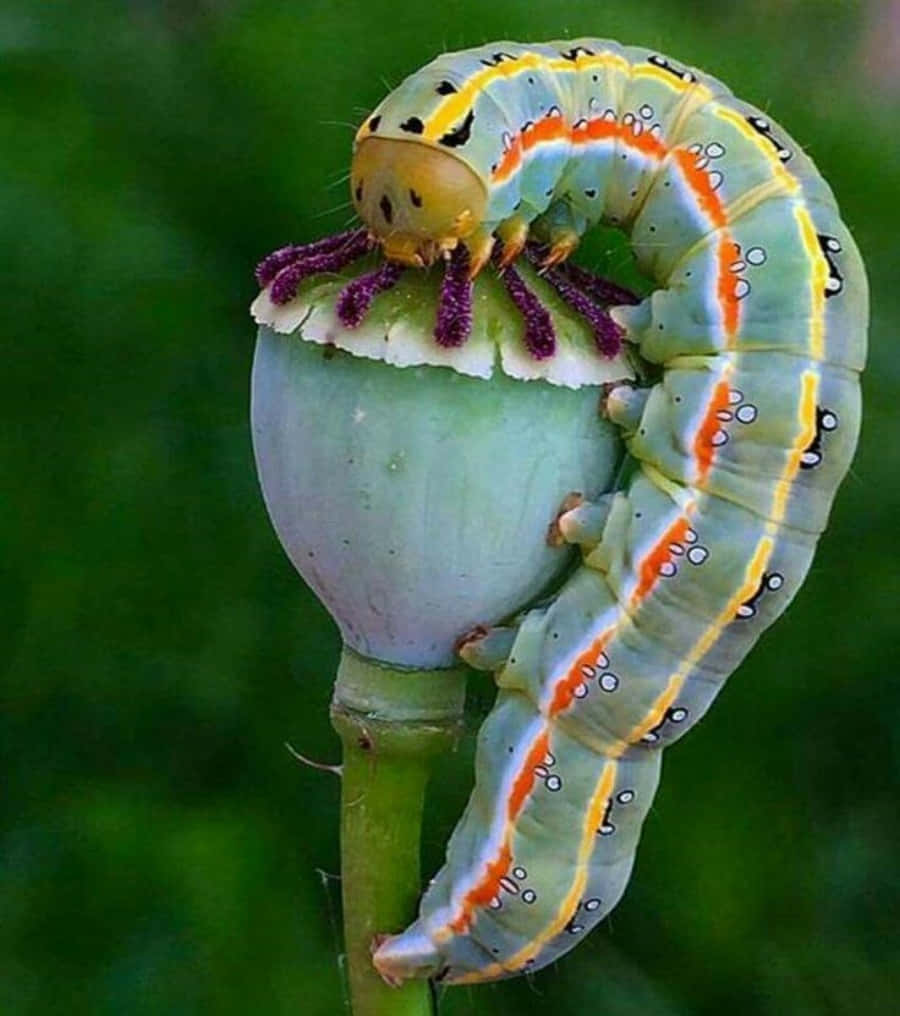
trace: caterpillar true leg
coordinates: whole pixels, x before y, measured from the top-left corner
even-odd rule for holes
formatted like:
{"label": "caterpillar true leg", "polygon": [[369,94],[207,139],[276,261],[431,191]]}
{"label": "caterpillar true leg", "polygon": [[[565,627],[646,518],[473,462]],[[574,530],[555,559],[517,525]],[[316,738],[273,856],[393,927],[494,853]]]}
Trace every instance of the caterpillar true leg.
{"label": "caterpillar true leg", "polygon": [[497,235],[503,246],[502,252],[498,260],[498,267],[502,269],[516,260],[523,251],[527,242],[530,227],[528,222],[517,216],[513,216],[498,226]]}
{"label": "caterpillar true leg", "polygon": [[469,253],[470,264],[469,273],[469,278],[474,279],[490,260],[493,249],[496,241],[492,233],[486,230],[478,230],[464,241]]}

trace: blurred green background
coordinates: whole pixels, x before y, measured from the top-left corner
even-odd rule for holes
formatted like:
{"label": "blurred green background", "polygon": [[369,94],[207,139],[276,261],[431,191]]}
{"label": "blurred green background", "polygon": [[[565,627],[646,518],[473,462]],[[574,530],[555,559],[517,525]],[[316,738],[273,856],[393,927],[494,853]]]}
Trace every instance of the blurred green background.
{"label": "blurred green background", "polygon": [[[248,315],[254,262],[273,247],[334,231],[347,221],[344,175],[354,125],[386,89],[440,51],[504,37],[525,40],[591,33],[649,45],[708,70],[789,126],[833,185],[870,268],[873,308],[863,441],[807,584],[794,605],[731,681],[708,720],[670,755],[627,896],[605,925],[565,960],[531,979],[444,993],[443,1016],[534,1012],[628,1014],[876,1014],[897,1012],[900,977],[898,583],[900,330],[900,7],[888,2],[635,3],[381,0],[0,3],[0,276],[3,280],[2,575],[2,829],[0,833],[0,1011],[4,1014],[333,1014],[342,1012],[336,779],[296,764],[283,743],[330,762],[339,751],[327,719],[328,690],[339,647],[333,624],[291,569],[272,533],[256,484],[248,431],[248,380],[254,333]],[[423,863],[432,872],[467,791],[470,740],[448,763],[429,812]],[[475,686],[472,727],[490,695],[485,681]]]}

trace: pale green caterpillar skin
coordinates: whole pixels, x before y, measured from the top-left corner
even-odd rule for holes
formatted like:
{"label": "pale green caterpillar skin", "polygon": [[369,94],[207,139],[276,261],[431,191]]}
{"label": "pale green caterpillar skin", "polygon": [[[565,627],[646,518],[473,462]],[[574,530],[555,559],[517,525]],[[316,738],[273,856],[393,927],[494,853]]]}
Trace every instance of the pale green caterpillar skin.
{"label": "pale green caterpillar skin", "polygon": [[381,944],[374,961],[385,977],[431,976],[455,983],[491,980],[544,966],[568,950],[616,905],[627,884],[641,827],[657,786],[662,749],[697,722],[763,630],[783,612],[802,582],[855,449],[860,421],[859,373],[865,362],[868,298],[863,264],[827,184],[785,131],[714,79],[643,49],[589,39],[528,46],[503,42],[437,58],[387,97],[359,133],[445,148],[475,171],[488,193],[481,231],[501,231],[517,218],[550,239],[604,220],[627,229],[639,265],[658,287],[641,305],[614,312],[645,359],[662,366],[662,380],[648,389],[616,388],[606,404],[639,467],[625,488],[591,511],[606,518],[599,539],[579,536],[573,511],[561,529],[582,544],[583,562],[549,606],[527,613],[497,671],[499,699],[479,734],[475,789],[412,927]]}

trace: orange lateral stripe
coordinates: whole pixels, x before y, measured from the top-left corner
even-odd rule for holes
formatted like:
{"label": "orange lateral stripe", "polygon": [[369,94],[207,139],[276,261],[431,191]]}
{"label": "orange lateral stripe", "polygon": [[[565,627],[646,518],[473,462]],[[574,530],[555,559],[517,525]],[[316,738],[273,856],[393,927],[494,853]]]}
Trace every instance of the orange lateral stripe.
{"label": "orange lateral stripe", "polygon": [[668,150],[654,133],[645,130],[638,134],[634,134],[630,127],[623,125],[619,133],[619,139],[627,147],[635,149],[645,156],[656,158],[660,160],[668,154]]}
{"label": "orange lateral stripe", "polygon": [[597,668],[599,658],[610,638],[612,633],[612,628],[593,642],[590,647],[579,655],[564,677],[557,681],[554,687],[554,695],[548,712],[551,717],[567,709],[573,700],[575,691],[586,679],[584,668]]}
{"label": "orange lateral stripe", "polygon": [[599,117],[582,123],[577,127],[570,127],[559,117],[546,117],[518,134],[500,162],[492,172],[492,181],[502,183],[515,173],[521,164],[524,154],[543,143],[567,139],[571,145],[582,145],[597,141],[618,140],[646,156],[662,160],[668,151],[656,135],[646,130],[635,136],[629,125],[621,125],[604,117]]}
{"label": "orange lateral stripe", "polygon": [[541,144],[564,139],[571,140],[572,132],[561,117],[545,117],[526,130],[520,131],[492,174],[492,181],[502,183],[516,172],[521,164],[524,154]]}
{"label": "orange lateral stripe", "polygon": [[504,154],[503,158],[494,171],[492,175],[495,180],[502,181],[506,179],[513,174],[521,162],[522,156],[522,138],[521,134],[515,137],[512,144]]}
{"label": "orange lateral stripe", "polygon": [[585,126],[577,131],[573,129],[572,136],[573,143],[584,143],[614,139],[618,137],[620,129],[617,123],[604,117],[590,119]]}
{"label": "orange lateral stripe", "polygon": [[710,469],[716,449],[712,439],[720,429],[721,423],[718,417],[718,413],[727,410],[729,406],[730,387],[727,381],[719,381],[716,385],[705,416],[695,438],[694,445],[694,454],[698,468],[698,486],[702,486]]}
{"label": "orange lateral stripe", "polygon": [[729,340],[737,333],[739,314],[739,303],[736,290],[738,278],[730,269],[731,264],[739,258],[739,248],[731,239],[730,234],[725,231],[719,241],[717,265],[718,274],[717,295],[723,318],[723,324],[726,336]]}
{"label": "orange lateral stripe", "polygon": [[543,143],[569,138],[570,133],[569,129],[561,117],[553,116],[543,118],[535,123],[529,130],[520,134],[523,149],[527,151]]}
{"label": "orange lateral stripe", "polygon": [[633,606],[640,602],[650,591],[659,578],[661,567],[672,560],[674,556],[669,546],[674,543],[681,543],[684,539],[689,528],[687,517],[681,517],[672,524],[641,562],[639,568],[639,579],[638,584],[631,598],[631,602]]}
{"label": "orange lateral stripe", "polygon": [[684,149],[675,149],[673,156],[698,203],[699,207],[714,228],[723,230],[717,248],[717,298],[722,314],[724,332],[729,340],[737,333],[739,321],[739,302],[737,296],[737,278],[731,271],[731,264],[739,258],[738,249],[727,230],[728,218],[723,204],[711,182],[710,174],[704,169],[697,169],[695,155]]}
{"label": "orange lateral stripe", "polygon": [[543,733],[536,738],[515,781],[507,803],[507,811],[508,817],[511,822],[515,820],[533,787],[535,780],[534,767],[542,763],[547,755],[549,747],[549,732],[545,729]]}
{"label": "orange lateral stripe", "polygon": [[487,905],[498,893],[500,881],[506,874],[509,869],[512,859],[511,851],[507,843],[504,843],[495,861],[487,863],[485,876],[474,887],[467,892],[459,912],[449,926],[454,933],[461,934],[468,930],[473,920],[473,911],[475,907]]}
{"label": "orange lateral stripe", "polygon": [[469,928],[473,920],[475,908],[485,906],[499,893],[501,880],[507,873],[512,862],[511,839],[515,821],[533,788],[535,781],[534,768],[543,762],[549,750],[549,730],[545,728],[535,739],[516,777],[507,802],[507,823],[502,843],[494,860],[487,863],[484,874],[464,897],[458,913],[448,926],[453,932],[461,934]]}
{"label": "orange lateral stripe", "polygon": [[724,208],[716,192],[711,185],[709,173],[704,169],[697,168],[695,156],[685,149],[674,149],[673,156],[682,173],[686,182],[693,193],[701,209],[715,228],[720,228],[726,226],[728,221]]}

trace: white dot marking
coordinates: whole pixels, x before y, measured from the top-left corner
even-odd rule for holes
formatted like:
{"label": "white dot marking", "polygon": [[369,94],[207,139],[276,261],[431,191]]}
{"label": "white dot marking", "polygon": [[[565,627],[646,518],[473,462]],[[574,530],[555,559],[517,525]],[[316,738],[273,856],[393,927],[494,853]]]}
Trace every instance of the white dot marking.
{"label": "white dot marking", "polygon": [[687,556],[690,563],[694,565],[701,565],[707,558],[709,553],[706,547],[700,546],[695,546],[690,549]]}
{"label": "white dot marking", "polygon": [[617,676],[611,672],[607,672],[602,675],[599,683],[602,690],[606,692],[613,692],[618,688],[619,680]]}

